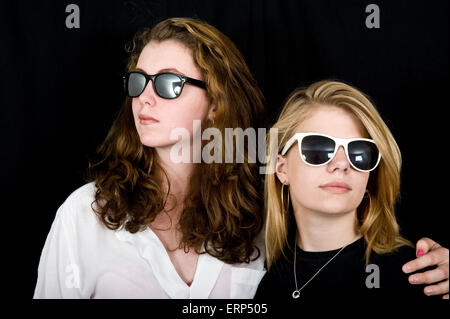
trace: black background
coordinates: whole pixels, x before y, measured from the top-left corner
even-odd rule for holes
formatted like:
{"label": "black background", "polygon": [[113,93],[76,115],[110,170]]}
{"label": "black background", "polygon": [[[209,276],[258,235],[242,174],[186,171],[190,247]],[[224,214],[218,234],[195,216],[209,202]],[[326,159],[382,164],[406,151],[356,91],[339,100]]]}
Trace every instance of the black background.
{"label": "black background", "polygon": [[[21,292],[31,297],[34,290],[40,253],[57,209],[72,191],[84,184],[84,174],[88,161],[104,138],[123,100],[121,77],[125,70],[126,56],[124,46],[140,28],[172,16],[195,17],[207,21],[230,37],[241,51],[266,97],[271,124],[288,94],[295,88],[326,78],[339,79],[354,85],[370,96],[397,140],[403,155],[402,190],[397,212],[403,235],[414,241],[423,236],[429,237],[448,247],[447,226],[448,183],[447,178],[448,156],[444,156],[446,151],[445,114],[448,104],[448,1],[274,1],[239,0],[235,1],[20,1],[2,2],[0,6],[2,79],[0,88],[2,153],[2,198],[6,223],[7,243],[23,262]],[[68,29],[65,24],[67,4],[76,3],[80,9],[80,29]],[[380,29],[368,29],[364,23],[368,14],[364,11],[371,2],[380,7]]]}

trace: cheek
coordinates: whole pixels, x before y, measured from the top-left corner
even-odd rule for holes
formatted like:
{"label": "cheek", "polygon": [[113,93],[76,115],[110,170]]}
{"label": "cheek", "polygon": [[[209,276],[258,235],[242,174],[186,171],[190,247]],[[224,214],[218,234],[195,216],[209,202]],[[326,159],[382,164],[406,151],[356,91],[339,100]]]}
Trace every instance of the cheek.
{"label": "cheek", "polygon": [[174,105],[164,116],[166,120],[167,126],[171,128],[184,128],[192,135],[194,131],[194,121],[198,120],[201,121],[205,119],[207,114],[209,104],[206,100],[201,99],[184,104],[182,102],[178,105]]}
{"label": "cheek", "polygon": [[317,199],[317,193],[315,190],[317,182],[319,176],[318,174],[320,170],[316,168],[308,166],[299,159],[299,162],[295,161],[294,165],[288,165],[288,175],[290,184],[290,188],[292,199],[299,203],[303,205],[309,206],[308,203],[313,204]]}
{"label": "cheek", "polygon": [[368,181],[369,177],[369,173],[359,173],[356,177],[353,185],[354,198],[356,206],[360,206],[359,205],[362,200],[364,195],[367,188]]}
{"label": "cheek", "polygon": [[140,106],[138,102],[135,98],[133,98],[131,103],[133,116],[136,125],[136,119],[138,118],[140,110]]}

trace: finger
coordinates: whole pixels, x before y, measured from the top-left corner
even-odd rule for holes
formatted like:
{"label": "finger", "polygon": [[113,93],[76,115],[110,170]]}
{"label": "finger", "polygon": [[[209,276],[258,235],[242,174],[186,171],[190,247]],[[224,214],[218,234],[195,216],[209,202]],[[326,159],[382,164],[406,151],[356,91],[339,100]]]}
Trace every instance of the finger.
{"label": "finger", "polygon": [[420,256],[423,254],[425,254],[434,249],[441,247],[440,245],[431,239],[426,237],[422,237],[416,244],[416,256]]}
{"label": "finger", "polygon": [[438,284],[425,287],[424,289],[424,293],[428,296],[435,295],[441,295],[449,292],[449,282],[448,280]]}
{"label": "finger", "polygon": [[409,275],[408,281],[412,284],[431,284],[439,282],[448,279],[448,272],[446,272],[446,268],[444,267],[436,267],[438,268],[421,273],[417,273],[410,276]]}
{"label": "finger", "polygon": [[449,299],[449,294],[447,294],[443,296],[442,299]]}
{"label": "finger", "polygon": [[448,262],[448,249],[441,247],[439,247],[422,256],[415,259],[403,265],[402,270],[406,273],[410,273],[424,268],[429,266],[438,265],[438,264]]}

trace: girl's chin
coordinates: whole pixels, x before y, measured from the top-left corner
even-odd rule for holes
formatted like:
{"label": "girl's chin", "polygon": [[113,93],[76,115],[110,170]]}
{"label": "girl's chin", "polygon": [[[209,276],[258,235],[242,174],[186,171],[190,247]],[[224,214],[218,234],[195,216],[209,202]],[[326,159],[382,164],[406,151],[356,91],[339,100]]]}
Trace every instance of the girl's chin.
{"label": "girl's chin", "polygon": [[321,213],[321,215],[333,217],[335,216],[336,217],[348,214],[353,212],[354,210],[347,207],[327,207],[319,210],[317,211]]}
{"label": "girl's chin", "polygon": [[143,146],[147,147],[156,148],[162,148],[160,149],[173,147],[177,144],[181,141],[164,139],[159,139],[154,136],[148,137],[150,136],[141,136],[140,140]]}

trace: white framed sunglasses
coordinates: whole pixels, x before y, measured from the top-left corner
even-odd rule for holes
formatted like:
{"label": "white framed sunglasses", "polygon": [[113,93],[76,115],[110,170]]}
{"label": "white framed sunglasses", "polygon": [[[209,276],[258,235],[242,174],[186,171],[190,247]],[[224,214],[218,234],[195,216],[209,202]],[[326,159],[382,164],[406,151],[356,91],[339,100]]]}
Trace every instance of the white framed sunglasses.
{"label": "white framed sunglasses", "polygon": [[375,143],[372,139],[362,138],[351,138],[347,139],[334,137],[319,133],[295,133],[287,142],[280,155],[285,155],[292,145],[297,141],[299,146],[299,155],[305,163],[311,166],[322,166],[328,164],[335,156],[340,146],[343,146],[347,158],[352,167],[358,171],[365,172],[369,172],[375,169],[378,165],[381,159],[381,155]]}

